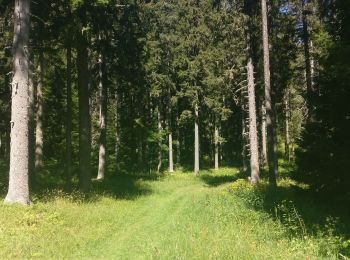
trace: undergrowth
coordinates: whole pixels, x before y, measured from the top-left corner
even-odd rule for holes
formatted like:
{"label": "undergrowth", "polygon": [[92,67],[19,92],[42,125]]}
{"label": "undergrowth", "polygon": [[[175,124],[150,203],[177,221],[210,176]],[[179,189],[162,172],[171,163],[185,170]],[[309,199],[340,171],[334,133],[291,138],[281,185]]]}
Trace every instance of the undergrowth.
{"label": "undergrowth", "polygon": [[294,252],[298,252],[302,251],[306,254],[316,255],[324,257],[333,257],[347,259],[350,254],[350,249],[349,228],[348,223],[342,223],[342,218],[330,215],[323,211],[324,206],[317,205],[313,199],[307,197],[307,186],[296,182],[288,178],[284,178],[279,181],[278,187],[271,187],[266,180],[262,180],[258,185],[252,185],[245,179],[238,179],[230,186],[230,192],[235,196],[244,201],[245,205],[257,211],[266,212],[269,214],[284,232],[291,242],[291,248]]}

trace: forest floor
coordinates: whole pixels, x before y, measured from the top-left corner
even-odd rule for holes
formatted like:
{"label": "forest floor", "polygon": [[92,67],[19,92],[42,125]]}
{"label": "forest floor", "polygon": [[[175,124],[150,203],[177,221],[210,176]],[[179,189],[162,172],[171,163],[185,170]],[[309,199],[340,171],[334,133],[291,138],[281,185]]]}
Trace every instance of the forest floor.
{"label": "forest floor", "polygon": [[286,199],[292,192],[286,188],[293,186],[291,181],[284,181],[284,190],[272,192],[281,196],[280,202],[267,203],[271,194],[264,184],[258,188],[251,187],[235,168],[228,168],[218,171],[204,171],[198,179],[190,173],[176,172],[172,174],[156,175],[120,175],[101,182],[94,181],[94,189],[90,196],[86,197],[76,192],[68,194],[56,189],[33,195],[33,205],[29,207],[11,206],[0,203],[0,259],[32,258],[55,259],[214,259],[283,259],[346,258],[349,242],[344,234],[338,234],[336,228],[341,219],[334,219],[325,216],[323,225],[321,220],[313,225],[319,228],[310,228],[299,211],[298,204]]}

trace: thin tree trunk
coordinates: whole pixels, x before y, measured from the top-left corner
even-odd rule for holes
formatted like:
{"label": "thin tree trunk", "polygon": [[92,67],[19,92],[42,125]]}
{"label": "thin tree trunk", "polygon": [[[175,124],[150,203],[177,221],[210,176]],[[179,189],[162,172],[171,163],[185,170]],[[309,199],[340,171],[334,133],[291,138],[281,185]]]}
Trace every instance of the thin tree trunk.
{"label": "thin tree trunk", "polygon": [[100,79],[99,86],[100,95],[99,104],[99,115],[100,119],[99,130],[99,157],[98,174],[97,179],[102,179],[105,177],[106,167],[106,135],[107,128],[106,124],[107,112],[107,100],[108,96],[106,83],[105,78],[105,69],[104,58],[102,54],[100,54],[99,61],[99,81]]}
{"label": "thin tree trunk", "polygon": [[169,150],[169,172],[174,172],[173,154],[173,143],[172,132],[169,132],[168,134]]}
{"label": "thin tree trunk", "polygon": [[169,107],[168,124],[168,143],[169,155],[168,153],[169,159],[169,172],[174,172],[173,152],[173,138],[171,126],[171,108]]}
{"label": "thin tree trunk", "polygon": [[287,92],[284,100],[285,110],[285,159],[286,157],[289,162],[290,160],[290,136],[289,123],[290,117],[289,100],[289,93]]}
{"label": "thin tree trunk", "polygon": [[[311,100],[314,92],[313,83],[312,73],[313,69],[311,56],[310,53],[310,45],[308,20],[307,16],[309,12],[305,9],[305,0],[302,0],[302,14],[303,36],[304,49],[305,61],[305,71],[306,79],[307,95],[308,113],[308,120],[309,122],[313,122],[315,120],[314,115],[314,109],[311,103]],[[309,2],[307,1],[306,1],[307,4]]]}
{"label": "thin tree trunk", "polygon": [[115,157],[116,171],[119,172],[119,156],[120,138],[120,132],[119,113],[119,97],[118,92],[116,87],[115,94]]}
{"label": "thin tree trunk", "polygon": [[69,45],[68,44],[66,56],[67,61],[66,76],[67,91],[66,102],[67,106],[66,125],[66,170],[66,186],[69,191],[71,188],[72,166],[72,88],[71,84],[72,60],[71,46]]}
{"label": "thin tree trunk", "polygon": [[[78,82],[79,110],[79,185],[81,189],[85,192],[89,191],[90,187],[90,174],[91,146],[91,139],[90,116],[88,78],[89,73],[88,68],[88,57],[87,42],[86,35],[84,35],[84,32],[79,32],[78,36],[77,49],[77,60]],[[86,12],[84,9],[82,19],[84,24],[86,17]]]}
{"label": "thin tree trunk", "polygon": [[195,116],[195,125],[194,130],[195,134],[194,151],[194,172],[197,177],[199,174],[200,167],[199,166],[199,127],[198,122],[199,124],[199,114],[198,99],[197,101],[194,108]]}
{"label": "thin tree trunk", "polygon": [[268,155],[269,175],[269,181],[271,185],[276,185],[276,180],[278,173],[277,148],[277,145],[275,141],[276,129],[275,127],[276,125],[273,104],[271,96],[271,87],[270,68],[269,45],[268,25],[267,14],[267,7],[266,0],[261,0],[262,25],[263,37],[263,45],[264,67],[264,73],[265,95],[266,116],[267,136]]}
{"label": "thin tree trunk", "polygon": [[179,116],[178,114],[179,112],[177,107],[177,116],[176,120],[177,124],[176,130],[177,140],[176,159],[176,162],[177,166],[180,166],[181,162],[181,138],[180,133]]}
{"label": "thin tree trunk", "polygon": [[262,143],[262,161],[265,166],[266,164],[268,159],[267,154],[267,139],[266,122],[266,109],[264,104],[263,104],[261,109],[262,117],[261,129]]}
{"label": "thin tree trunk", "polygon": [[158,130],[159,135],[158,146],[158,161],[157,172],[161,172],[160,171],[162,167],[162,136],[162,131],[161,114],[160,109],[161,108],[157,107],[157,112]]}
{"label": "thin tree trunk", "polygon": [[28,176],[29,172],[28,165],[29,167],[29,140],[28,136],[29,132],[29,95],[29,68],[30,64],[29,59],[29,42],[30,20],[30,0],[15,0],[14,20],[13,61],[13,65],[14,71],[12,83],[12,98],[11,121],[11,141],[10,162],[9,183],[8,192],[4,202],[9,203],[18,203],[26,205],[30,204]]}
{"label": "thin tree trunk", "polygon": [[36,136],[35,145],[35,174],[37,174],[42,170],[43,164],[43,109],[43,55],[42,51],[40,51],[39,56],[39,63],[37,71],[38,75],[38,79],[36,93],[36,127],[35,134],[36,132],[35,138]]}
{"label": "thin tree trunk", "polygon": [[314,84],[315,72],[315,60],[312,54],[313,50],[314,47],[313,42],[312,40],[309,40],[310,50],[310,69],[311,83],[313,93],[315,90]]}
{"label": "thin tree trunk", "polygon": [[241,109],[242,113],[241,117],[242,129],[242,154],[241,152],[242,158],[242,165],[244,173],[246,170],[247,172],[247,159],[246,161],[247,155],[247,151],[246,146],[248,143],[247,139],[247,135],[249,134],[246,128],[246,120],[245,122],[246,114],[245,103],[246,103],[243,92],[242,91],[241,98]]}
{"label": "thin tree trunk", "polygon": [[251,175],[250,179],[251,183],[255,184],[259,182],[260,178],[259,176],[260,172],[259,165],[259,160],[258,141],[257,134],[256,111],[255,91],[254,74],[254,68],[253,64],[251,47],[250,38],[250,32],[248,32],[247,39],[247,50],[248,54],[247,61],[247,70],[248,92],[248,96],[249,118],[249,136],[250,158],[250,165]]}
{"label": "thin tree trunk", "polygon": [[215,170],[218,170],[219,168],[219,131],[218,126],[216,121],[215,120],[214,133],[214,144],[215,156],[214,154],[215,160]]}

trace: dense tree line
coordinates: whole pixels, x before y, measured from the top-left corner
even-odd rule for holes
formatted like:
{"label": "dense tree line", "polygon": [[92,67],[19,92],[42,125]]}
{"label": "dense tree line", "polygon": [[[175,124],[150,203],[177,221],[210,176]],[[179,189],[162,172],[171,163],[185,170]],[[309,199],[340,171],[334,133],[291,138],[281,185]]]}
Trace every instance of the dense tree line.
{"label": "dense tree line", "polygon": [[[242,166],[244,170],[249,169],[251,183],[258,183],[260,179],[260,167],[269,168],[269,183],[274,186],[278,177],[278,157],[297,162],[299,170],[296,177],[318,188],[329,190],[346,189],[350,179],[347,173],[349,150],[349,62],[346,58],[349,51],[349,4],[344,0],[323,1],[285,0],[274,1],[230,0],[173,1],[169,0],[128,1],[106,0],[75,1],[61,0],[48,2],[42,1],[16,0],[14,6],[11,1],[2,1],[0,23],[0,120],[1,162],[9,169],[9,190],[5,201],[29,204],[29,187],[35,187],[37,178],[55,174],[65,182],[67,190],[75,186],[75,182],[85,192],[89,191],[92,178],[103,179],[107,175],[128,172],[173,171],[180,167],[191,167],[198,176],[202,167],[214,167],[218,169],[221,164]],[[280,153],[279,144],[284,144],[284,152]]]}

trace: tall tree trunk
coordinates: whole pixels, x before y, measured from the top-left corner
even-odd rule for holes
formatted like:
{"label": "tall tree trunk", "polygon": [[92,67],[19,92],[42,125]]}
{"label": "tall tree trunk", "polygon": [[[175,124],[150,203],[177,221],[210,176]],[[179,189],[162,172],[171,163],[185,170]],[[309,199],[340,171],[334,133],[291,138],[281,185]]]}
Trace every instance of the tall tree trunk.
{"label": "tall tree trunk", "polygon": [[242,90],[241,99],[241,107],[242,115],[241,113],[242,135],[242,154],[241,152],[242,160],[242,167],[244,172],[248,171],[247,170],[247,148],[246,148],[249,141],[247,141],[247,135],[249,135],[246,125],[246,103],[243,91]]}
{"label": "tall tree trunk", "polygon": [[250,179],[251,183],[255,184],[259,182],[260,178],[259,176],[260,172],[259,165],[259,160],[258,141],[257,134],[256,111],[255,91],[254,74],[254,69],[252,57],[250,33],[249,31],[247,34],[247,50],[248,54],[247,61],[247,70],[248,92],[248,96],[249,118],[249,136],[250,158],[250,165],[251,175]]}
{"label": "tall tree trunk", "polygon": [[199,114],[198,99],[195,104],[194,113],[195,111],[195,125],[194,130],[195,134],[194,147],[194,172],[197,177],[199,174],[200,167],[199,164],[199,124]]}
{"label": "tall tree trunk", "polygon": [[278,173],[277,149],[276,138],[276,125],[273,104],[271,96],[271,87],[270,68],[269,45],[268,23],[267,16],[267,7],[266,0],[261,0],[262,27],[263,35],[263,45],[264,67],[264,73],[265,95],[266,116],[267,136],[268,155],[269,175],[269,181],[271,185],[276,185],[276,180]]}
{"label": "tall tree trunk", "polygon": [[219,130],[217,121],[215,119],[214,132],[214,144],[215,156],[214,154],[215,160],[215,170],[218,170],[219,168]]}
{"label": "tall tree trunk", "polygon": [[168,136],[168,153],[169,167],[169,171],[170,173],[174,172],[174,168],[173,153],[173,143],[172,124],[172,114],[171,99],[171,95],[170,90],[169,88],[168,95],[168,111],[167,116]]}
{"label": "tall tree trunk", "polygon": [[36,127],[35,134],[36,132],[35,138],[36,136],[35,145],[35,174],[38,174],[41,170],[43,166],[43,111],[43,55],[42,51],[40,51],[39,56],[39,63],[37,71],[38,75],[38,78],[36,92]]}
{"label": "tall tree trunk", "polygon": [[99,115],[100,119],[99,126],[99,157],[98,174],[97,179],[102,179],[105,177],[106,167],[106,139],[107,133],[106,135],[107,128],[106,124],[107,112],[107,106],[108,90],[106,85],[105,74],[106,73],[105,69],[104,56],[100,53],[99,62],[99,89],[100,93],[99,104]]}
{"label": "tall tree trunk", "polygon": [[66,186],[69,191],[71,188],[72,166],[72,88],[71,83],[72,83],[71,79],[72,65],[72,57],[71,46],[69,45],[68,44],[66,56],[67,61],[66,74],[67,93],[66,100],[67,107],[66,122],[66,165],[65,163],[66,169],[65,168],[66,173]]}
{"label": "tall tree trunk", "polygon": [[15,0],[14,21],[13,60],[13,65],[14,71],[12,83],[12,98],[11,121],[11,141],[10,162],[9,183],[8,192],[4,202],[9,203],[19,203],[27,205],[30,204],[28,176],[29,172],[29,140],[28,136],[29,132],[29,88],[29,68],[30,64],[29,59],[29,42],[30,20],[30,0]]}
{"label": "tall tree trunk", "polygon": [[[10,144],[11,140],[10,136],[11,130],[11,126],[9,122],[11,120],[6,120],[9,123],[6,123],[5,128],[5,136],[4,153],[4,157],[6,165],[8,165],[10,157]],[[9,99],[11,105],[11,95],[10,86],[10,81],[9,77],[7,73],[6,72],[4,76],[5,82],[5,97],[7,101]],[[8,109],[7,111],[6,109],[6,114],[9,113],[10,113],[11,107],[12,106],[10,105]]]}
{"label": "tall tree trunk", "polygon": [[[81,189],[85,192],[89,191],[90,187],[90,174],[91,146],[91,139],[90,116],[89,100],[88,77],[89,73],[88,68],[88,58],[87,41],[85,33],[81,30],[78,34],[77,51],[77,61],[78,83],[79,109],[79,185]],[[82,19],[84,24],[86,17],[86,13],[85,7],[81,7],[83,8]]]}
{"label": "tall tree trunk", "polygon": [[119,97],[117,87],[115,90],[115,156],[116,172],[119,172],[119,156],[120,138],[120,130],[119,111]]}
{"label": "tall tree trunk", "polygon": [[290,160],[290,133],[289,126],[290,116],[289,99],[289,94],[287,91],[285,98],[284,97],[285,115],[285,153],[285,157],[289,162]]}
{"label": "tall tree trunk", "polygon": [[168,136],[169,152],[169,172],[174,172],[173,154],[173,142],[172,133],[173,132],[169,131]]}
{"label": "tall tree trunk", "polygon": [[161,112],[159,107],[157,107],[157,112],[158,130],[159,135],[158,146],[158,161],[157,172],[161,172],[160,171],[162,167],[162,129],[163,131],[162,127],[161,116]]}
{"label": "tall tree trunk", "polygon": [[308,20],[307,16],[309,12],[307,11],[305,7],[305,2],[307,5],[308,1],[302,0],[302,14],[303,36],[304,49],[305,63],[305,71],[306,79],[307,95],[306,100],[307,98],[308,110],[308,118],[307,118],[309,122],[313,122],[315,120],[314,115],[314,109],[311,103],[311,100],[313,96],[314,91],[312,74],[313,70],[313,62],[310,53],[310,45]]}
{"label": "tall tree trunk", "polygon": [[177,124],[176,131],[177,139],[176,156],[176,163],[178,167],[181,163],[181,141],[180,130],[179,119],[179,115],[178,106],[177,108],[177,116],[176,120]]}
{"label": "tall tree trunk", "polygon": [[35,88],[33,76],[34,65],[30,63],[29,72],[29,87],[28,85],[29,93],[29,119],[28,123],[29,127],[29,136],[28,134],[29,142],[29,175],[29,186],[34,187],[36,183],[35,159],[35,141],[36,143],[35,134],[35,92],[36,86]]}
{"label": "tall tree trunk", "polygon": [[268,159],[267,154],[267,140],[266,121],[266,109],[264,104],[262,104],[261,112],[262,114],[261,132],[262,140],[262,161],[265,166],[266,164]]}
{"label": "tall tree trunk", "polygon": [[168,156],[169,162],[169,172],[174,172],[174,168],[173,155],[173,137],[171,129],[171,118],[168,118],[168,146],[169,152]]}

